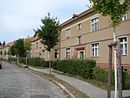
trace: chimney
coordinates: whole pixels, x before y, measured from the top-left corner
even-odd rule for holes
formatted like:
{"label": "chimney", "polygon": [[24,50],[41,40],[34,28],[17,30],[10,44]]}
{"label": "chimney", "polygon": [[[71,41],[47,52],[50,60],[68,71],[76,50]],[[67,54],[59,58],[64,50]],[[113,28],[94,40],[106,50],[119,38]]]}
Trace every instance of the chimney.
{"label": "chimney", "polygon": [[77,18],[78,16],[78,14],[73,14],[73,17],[71,18]]}

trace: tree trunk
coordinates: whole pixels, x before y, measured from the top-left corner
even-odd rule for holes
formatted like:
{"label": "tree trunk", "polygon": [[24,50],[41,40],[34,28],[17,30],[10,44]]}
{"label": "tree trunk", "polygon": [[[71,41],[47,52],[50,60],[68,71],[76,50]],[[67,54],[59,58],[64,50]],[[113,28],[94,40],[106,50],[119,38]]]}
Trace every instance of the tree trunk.
{"label": "tree trunk", "polygon": [[108,80],[108,85],[107,98],[111,98],[111,89],[112,75],[112,45],[107,46],[109,47],[109,67]]}
{"label": "tree trunk", "polygon": [[19,54],[17,57],[17,64],[19,64]]}
{"label": "tree trunk", "polygon": [[[115,78],[115,98],[117,98],[118,94],[117,93],[117,83],[118,85],[117,80],[117,64],[116,51],[116,44],[114,47],[114,66]],[[116,30],[114,26],[113,31],[113,40],[115,44],[116,42]]]}
{"label": "tree trunk", "polygon": [[51,74],[51,62],[50,51],[49,52],[49,66],[50,76]]}
{"label": "tree trunk", "polygon": [[27,55],[26,57],[26,66],[27,64]]}
{"label": "tree trunk", "polygon": [[118,98],[122,98],[122,72],[121,59],[120,46],[120,42],[118,42]]}
{"label": "tree trunk", "polygon": [[27,63],[28,55],[26,51],[26,66],[28,62]]}

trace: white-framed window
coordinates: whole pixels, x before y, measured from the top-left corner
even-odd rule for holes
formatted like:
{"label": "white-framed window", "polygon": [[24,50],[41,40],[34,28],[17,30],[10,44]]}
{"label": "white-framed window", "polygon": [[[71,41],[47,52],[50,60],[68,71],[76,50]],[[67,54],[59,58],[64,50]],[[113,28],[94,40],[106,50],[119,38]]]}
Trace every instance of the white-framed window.
{"label": "white-framed window", "polygon": [[78,52],[78,58],[80,59],[84,59],[85,57],[85,51],[83,50],[79,51]]}
{"label": "white-framed window", "polygon": [[120,37],[119,39],[120,45],[120,49],[121,55],[127,55],[128,48],[127,41],[127,37]]}
{"label": "white-framed window", "polygon": [[77,44],[81,44],[82,43],[81,40],[81,36],[78,36],[77,39]]}
{"label": "white-framed window", "polygon": [[71,49],[70,48],[66,48],[66,59],[70,59],[71,57]]}
{"label": "white-framed window", "polygon": [[59,58],[59,50],[57,49],[55,49],[54,54],[54,58],[57,59]]}
{"label": "white-framed window", "polygon": [[91,21],[91,31],[94,32],[99,30],[99,17],[95,17],[97,18],[93,18]]}
{"label": "white-framed window", "polygon": [[98,57],[99,55],[99,43],[93,43],[95,44],[91,44],[92,48],[92,57]]}
{"label": "white-framed window", "polygon": [[82,24],[80,22],[77,27],[78,27],[78,30],[81,30],[82,28]]}
{"label": "white-framed window", "polygon": [[66,40],[67,39],[71,38],[71,29],[70,28],[66,30],[65,35]]}
{"label": "white-framed window", "polygon": [[121,21],[126,21],[127,19],[127,14],[125,14],[121,16]]}

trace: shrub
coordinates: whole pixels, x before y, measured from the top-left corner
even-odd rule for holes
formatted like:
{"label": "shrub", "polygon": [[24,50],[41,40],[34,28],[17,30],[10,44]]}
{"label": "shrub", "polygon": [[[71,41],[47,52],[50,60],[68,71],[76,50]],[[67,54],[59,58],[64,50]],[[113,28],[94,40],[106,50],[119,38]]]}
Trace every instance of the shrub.
{"label": "shrub", "polygon": [[93,73],[93,78],[101,82],[107,82],[108,80],[108,72],[103,69],[99,68],[100,67],[95,67]]}
{"label": "shrub", "polygon": [[86,78],[92,78],[92,75],[93,69],[96,65],[96,62],[94,60],[90,60],[86,59],[88,60],[69,60],[55,61],[53,63],[53,68],[63,72],[66,73],[75,75],[79,75]]}
{"label": "shrub", "polygon": [[15,58],[9,57],[8,61],[9,59],[9,63],[11,61],[16,62],[18,60]]}
{"label": "shrub", "polygon": [[28,65],[33,66],[37,67],[35,66],[43,67],[48,67],[49,63],[48,65],[48,61],[44,61],[44,59],[38,58],[28,58]]}
{"label": "shrub", "polygon": [[[38,58],[27,58],[27,65],[33,66],[38,67],[36,66],[44,67],[48,67],[49,65],[48,61],[44,61],[44,59]],[[26,64],[26,58],[24,57],[20,57],[19,59],[19,63]],[[9,61],[12,61],[17,62],[17,58],[9,58]]]}
{"label": "shrub", "polygon": [[26,64],[26,58],[22,57],[20,58],[19,59],[19,63]]}

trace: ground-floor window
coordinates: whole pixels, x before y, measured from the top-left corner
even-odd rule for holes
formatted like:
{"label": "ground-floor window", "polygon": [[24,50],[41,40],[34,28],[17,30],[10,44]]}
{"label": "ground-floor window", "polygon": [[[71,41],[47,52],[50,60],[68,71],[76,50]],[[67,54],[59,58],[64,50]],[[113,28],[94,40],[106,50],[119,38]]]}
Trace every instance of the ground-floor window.
{"label": "ground-floor window", "polygon": [[71,57],[71,49],[70,48],[66,48],[66,59],[70,59]]}
{"label": "ground-floor window", "polygon": [[122,37],[120,38],[119,39],[120,43],[121,55],[127,55],[127,46],[128,48],[127,43],[127,37]]}
{"label": "ground-floor window", "polygon": [[55,59],[58,59],[59,57],[59,50],[57,49],[55,49],[54,55]]}
{"label": "ground-floor window", "polygon": [[85,55],[84,50],[80,51],[78,53],[78,58],[80,59],[84,59]]}
{"label": "ground-floor window", "polygon": [[92,57],[98,57],[99,55],[99,43],[95,43],[91,45],[92,47]]}

